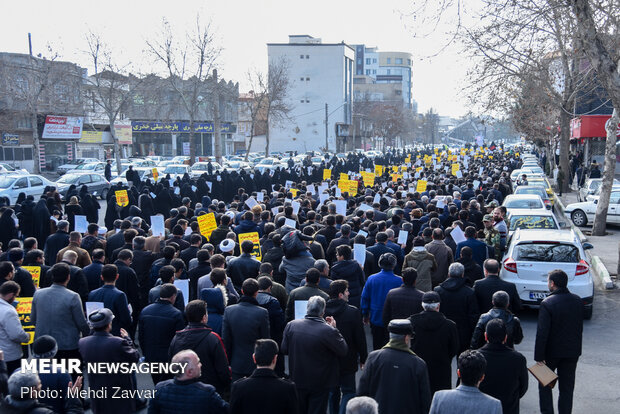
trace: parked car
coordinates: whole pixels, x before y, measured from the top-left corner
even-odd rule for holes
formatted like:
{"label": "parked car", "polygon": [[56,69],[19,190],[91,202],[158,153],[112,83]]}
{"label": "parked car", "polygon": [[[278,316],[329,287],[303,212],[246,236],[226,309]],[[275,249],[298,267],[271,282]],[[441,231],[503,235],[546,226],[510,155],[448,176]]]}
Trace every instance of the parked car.
{"label": "parked car", "polygon": [[[564,214],[568,218],[577,226],[585,226],[594,221],[597,207],[598,199],[591,201],[581,202],[569,204],[565,207]],[[620,187],[615,187],[611,192],[607,216],[607,223],[614,224],[620,224]]]}
{"label": "parked car", "polygon": [[249,163],[241,161],[227,161],[224,165],[224,169],[239,171],[244,170],[247,172],[252,171],[252,168]]}
{"label": "parked car", "polygon": [[100,162],[95,162],[93,163],[84,163],[79,165],[75,168],[66,172],[66,174],[77,172],[77,173],[84,172],[90,172],[99,174],[103,174],[105,170],[106,163]]}
{"label": "parked car", "polygon": [[97,196],[104,200],[106,199],[110,188],[110,183],[100,174],[84,172],[71,172],[64,175],[55,182],[56,188],[63,198],[66,196],[66,192],[72,184],[76,185],[79,190],[82,185],[87,185],[90,195]]}
{"label": "parked car", "polygon": [[581,243],[579,238],[573,230],[517,230],[510,241],[500,274],[501,279],[514,283],[521,300],[526,306],[538,306],[549,294],[547,283],[547,275],[550,270],[562,269],[568,276],[568,287],[571,292],[580,296],[584,305],[584,319],[590,319],[592,315],[592,309],[594,288],[590,270],[590,264],[584,251],[593,247],[590,243]]}
{"label": "parked car", "polygon": [[[208,175],[208,162],[199,162],[194,164],[191,168],[190,173],[191,178],[199,178],[202,174],[207,173]],[[219,172],[223,170],[222,166],[218,163],[213,161],[211,162],[214,172]]]}
{"label": "parked car", "polygon": [[24,192],[27,196],[32,195],[37,200],[43,193],[46,186],[55,186],[55,184],[47,179],[39,175],[30,174],[24,175],[12,175],[9,174],[0,176],[0,196],[9,198],[10,205],[14,205],[20,193]]}
{"label": "parked car", "polygon": [[162,174],[163,178],[169,174],[172,181],[177,179],[175,178],[182,178],[185,173],[191,173],[191,167],[186,164],[169,164],[164,170]]}
{"label": "parked car", "polygon": [[[578,193],[578,199],[580,202],[587,201],[587,196],[591,195],[595,195],[601,186],[602,182],[602,178],[591,178],[586,180],[583,186],[579,188]],[[613,185],[620,185],[620,181],[613,179]]]}
{"label": "parked car", "polygon": [[[143,181],[146,179],[152,179],[153,177],[152,172],[152,168],[146,167],[135,167],[133,171],[137,171],[140,177],[141,181]],[[114,185],[120,182],[124,185],[127,185],[126,174],[127,168],[121,172],[121,175],[114,178],[110,182],[111,185]],[[160,179],[162,178],[160,173]]]}
{"label": "parked car", "polygon": [[532,186],[526,185],[528,186],[518,186],[514,191],[514,195],[521,194],[539,195],[543,201],[546,207],[550,210],[553,205],[553,200],[549,198],[548,194],[543,187],[537,186]]}
{"label": "parked car", "polygon": [[506,197],[503,202],[502,205],[506,207],[507,210],[516,209],[527,209],[534,210],[547,209],[551,209],[551,205],[545,206],[545,205],[540,195],[534,194],[511,194]]}
{"label": "parked car", "polygon": [[261,173],[265,171],[267,169],[274,170],[279,167],[285,168],[287,165],[285,161],[284,162],[276,158],[270,157],[269,158],[265,158],[260,161],[255,167],[255,169],[258,169]]}
{"label": "parked car", "polygon": [[[602,186],[599,186],[594,193],[595,194],[587,195],[585,201],[596,201],[600,198],[600,194],[602,190]],[[613,184],[612,187],[612,191],[620,189],[620,184]]]}
{"label": "parked car", "polygon": [[534,211],[527,209],[513,209],[508,212],[509,223],[510,221],[509,233],[511,234],[518,229],[538,229],[557,230],[565,226],[565,223],[559,223],[552,211],[542,209]]}
{"label": "parked car", "polygon": [[57,167],[56,172],[60,175],[65,174],[67,171],[75,169],[78,166],[85,163],[92,163],[99,162],[100,160],[93,158],[80,158]]}
{"label": "parked car", "polygon": [[27,174],[29,173],[26,169],[20,168],[15,167],[7,163],[0,163],[0,174]]}

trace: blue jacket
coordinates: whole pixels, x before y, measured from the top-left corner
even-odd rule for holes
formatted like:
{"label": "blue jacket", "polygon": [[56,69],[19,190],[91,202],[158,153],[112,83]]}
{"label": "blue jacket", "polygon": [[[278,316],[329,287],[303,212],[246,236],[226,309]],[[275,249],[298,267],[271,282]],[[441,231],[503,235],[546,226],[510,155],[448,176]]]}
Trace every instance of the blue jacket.
{"label": "blue jacket", "polygon": [[208,320],[207,324],[214,332],[221,336],[222,334],[222,323],[225,306],[223,291],[219,288],[205,288],[200,291],[199,298],[207,303]]}
{"label": "blue jacket", "polygon": [[370,316],[370,321],[373,325],[383,327],[382,315],[384,304],[387,294],[392,289],[402,286],[402,278],[397,276],[392,271],[382,270],[378,273],[370,276],[366,282],[362,291],[361,304],[361,312],[364,317]]}
{"label": "blue jacket", "polygon": [[103,302],[104,307],[112,311],[114,316],[111,333],[115,336],[120,336],[120,328],[127,330],[129,330],[132,322],[125,293],[121,291],[114,286],[110,285],[105,285],[89,293],[88,300],[90,302]]}
{"label": "blue jacket", "polygon": [[168,301],[161,299],[143,309],[140,315],[139,322],[139,343],[147,362],[168,362],[168,349],[176,331],[182,330],[185,326],[185,322],[182,313]]}
{"label": "blue jacket", "polygon": [[187,414],[211,414],[228,413],[228,403],[221,398],[212,385],[205,384],[196,379],[182,381],[175,379],[172,379],[160,382],[156,385],[155,397],[149,403],[148,414],[176,414],[180,413]]}
{"label": "blue jacket", "polygon": [[87,281],[88,288],[89,292],[99,288],[102,284],[101,275],[104,264],[99,261],[93,261],[90,265],[84,267],[82,271]]}
{"label": "blue jacket", "polygon": [[473,252],[473,258],[475,262],[483,268],[484,261],[489,257],[486,243],[473,238],[472,238],[462,242],[458,243],[455,254],[455,260],[460,259],[460,251],[463,247],[467,246],[471,248]]}
{"label": "blue jacket", "polygon": [[241,220],[239,224],[239,225],[236,226],[234,230],[237,235],[245,233],[254,232],[258,232],[260,238],[261,236],[262,238],[263,233],[259,225],[254,222],[255,221],[245,220]]}
{"label": "blue jacket", "polygon": [[373,254],[375,259],[375,268],[380,268],[378,264],[381,255],[385,253],[393,253],[397,258],[398,260],[398,254],[393,249],[382,243],[377,243],[371,247],[367,248],[366,250]]}

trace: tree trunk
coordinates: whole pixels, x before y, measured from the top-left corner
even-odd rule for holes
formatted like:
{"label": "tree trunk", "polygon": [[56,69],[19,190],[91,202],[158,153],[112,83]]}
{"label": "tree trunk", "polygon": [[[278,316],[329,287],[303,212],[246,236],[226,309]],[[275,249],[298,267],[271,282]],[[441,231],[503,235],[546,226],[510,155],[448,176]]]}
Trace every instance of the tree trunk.
{"label": "tree trunk", "polygon": [[40,161],[40,144],[38,130],[38,121],[37,112],[35,109],[32,114],[32,121],[31,119],[33,130],[33,139],[34,153],[33,159],[34,161],[33,170],[35,174],[41,174]]}
{"label": "tree trunk", "polygon": [[195,163],[196,155],[195,129],[195,125],[194,116],[191,116],[189,124],[190,128],[189,135],[189,165],[191,166]]}
{"label": "tree trunk", "polygon": [[615,170],[616,158],[616,136],[618,124],[620,121],[619,109],[615,107],[606,129],[607,135],[606,140],[605,159],[601,192],[598,202],[592,232],[592,236],[601,236],[605,235],[608,208]]}
{"label": "tree trunk", "polygon": [[569,156],[570,134],[570,117],[568,112],[561,110],[560,115],[560,151],[559,164],[565,176],[561,192],[569,192],[569,179],[570,175]]}
{"label": "tree trunk", "polygon": [[214,102],[213,113],[214,117],[213,121],[214,127],[213,135],[214,139],[214,148],[216,161],[222,166],[222,146],[221,137],[220,114],[220,102],[219,85],[217,71],[215,68],[213,71],[214,93]]}
{"label": "tree trunk", "polygon": [[109,123],[110,133],[112,137],[114,145],[114,152],[116,163],[117,175],[120,176],[122,171],[120,148],[118,138],[115,133],[114,121],[112,119]]}
{"label": "tree trunk", "polygon": [[251,148],[254,135],[253,130],[250,134],[250,137],[246,151],[245,157],[243,161],[248,162],[248,158]]}

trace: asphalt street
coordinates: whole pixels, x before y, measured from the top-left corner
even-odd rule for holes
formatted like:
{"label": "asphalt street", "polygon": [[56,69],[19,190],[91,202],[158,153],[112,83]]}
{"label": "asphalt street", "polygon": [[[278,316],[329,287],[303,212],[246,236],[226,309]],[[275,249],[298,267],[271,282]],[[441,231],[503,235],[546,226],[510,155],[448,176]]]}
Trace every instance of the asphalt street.
{"label": "asphalt street", "polygon": [[[617,316],[620,312],[620,289],[604,290],[596,278],[596,282],[593,318],[584,322],[583,352],[577,367],[577,372],[573,413],[617,413],[620,396],[617,390],[617,385],[620,381],[620,349],[617,345],[620,341],[620,320]],[[532,309],[525,309],[519,316],[523,325],[524,339],[522,343],[516,346],[516,350],[522,353],[527,359],[529,367],[535,363],[533,358],[538,312]],[[536,380],[530,374],[528,391],[521,401],[521,413],[538,413],[538,388]],[[152,389],[153,384],[149,375],[138,375],[138,385],[140,389]],[[595,245],[595,251],[610,242],[609,236],[589,240]],[[106,203],[100,200],[100,225],[103,225]],[[617,228],[611,227],[611,235],[616,246],[620,235]],[[368,344],[372,343],[369,328],[366,335]],[[456,378],[456,363],[453,363],[454,380]],[[557,402],[557,385],[553,395]],[[566,221],[563,217],[556,212],[559,220]],[[147,413],[144,408],[140,413]]]}

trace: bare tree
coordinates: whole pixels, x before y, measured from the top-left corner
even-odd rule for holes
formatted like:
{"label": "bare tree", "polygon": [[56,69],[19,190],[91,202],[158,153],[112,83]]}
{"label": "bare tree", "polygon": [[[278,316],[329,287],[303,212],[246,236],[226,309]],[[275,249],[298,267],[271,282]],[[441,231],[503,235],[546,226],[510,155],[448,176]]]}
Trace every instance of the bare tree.
{"label": "bare tree", "polygon": [[264,101],[266,121],[267,122],[265,156],[269,157],[270,135],[270,130],[272,126],[276,126],[286,119],[289,119],[289,115],[293,108],[288,98],[290,91],[290,83],[289,74],[290,64],[284,56],[276,60],[269,62],[267,78],[267,82],[259,89],[264,96]]}
{"label": "bare tree", "polygon": [[605,1],[568,0],[567,4],[571,9],[577,22],[576,27],[579,46],[584,52],[606,90],[615,110],[606,126],[607,140],[605,147],[605,162],[601,192],[596,209],[592,231],[593,236],[604,236],[607,225],[607,214],[616,165],[616,147],[618,123],[620,122],[620,72],[618,43],[620,39],[618,29],[620,21],[620,3],[616,0]]}
{"label": "bare tree", "polygon": [[130,64],[122,65],[115,60],[109,47],[104,43],[99,35],[91,32],[87,35],[88,53],[95,73],[87,79],[87,87],[95,106],[101,110],[107,119],[113,141],[117,172],[120,176],[122,167],[119,141],[115,129],[115,123],[122,115],[123,111],[127,110],[127,106],[142,82],[142,79],[131,74],[129,70]]}
{"label": "bare tree", "polygon": [[247,162],[257,127],[261,117],[265,118],[265,112],[266,92],[262,86],[266,84],[264,74],[257,70],[253,71],[248,71],[247,76],[249,84],[251,89],[246,100],[244,98],[242,109],[250,118],[249,139],[248,143],[244,160]]}
{"label": "bare tree", "polygon": [[[171,87],[179,97],[183,108],[187,114],[190,128],[189,132],[190,166],[195,162],[196,153],[195,132],[195,123],[202,109],[205,91],[209,93],[214,112],[214,124],[215,156],[219,163],[222,157],[219,126],[219,86],[215,67],[221,52],[221,47],[216,44],[215,35],[210,23],[204,25],[197,15],[195,26],[186,32],[184,38],[179,40],[173,34],[168,22],[164,21],[162,36],[159,40],[147,41],[147,46],[149,51],[159,63],[163,64],[167,79]],[[209,78],[213,70],[213,79]]]}

